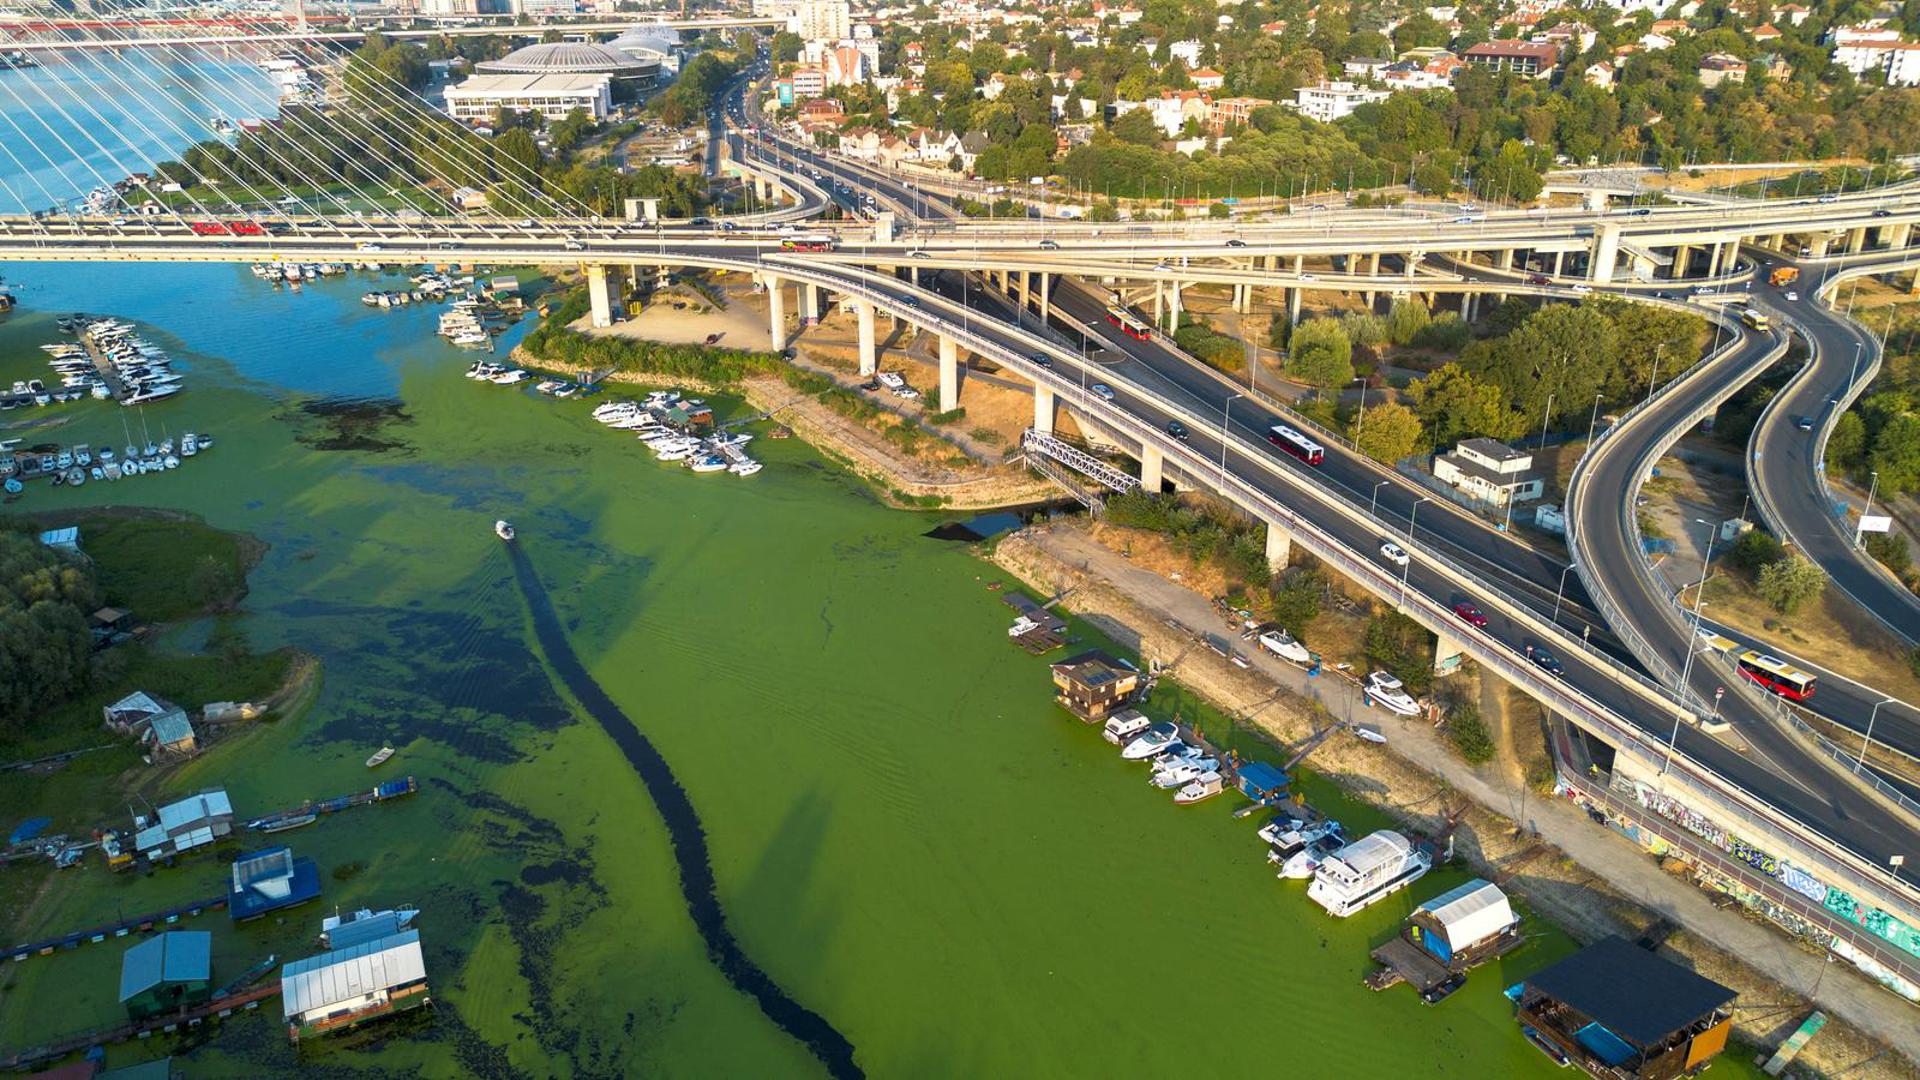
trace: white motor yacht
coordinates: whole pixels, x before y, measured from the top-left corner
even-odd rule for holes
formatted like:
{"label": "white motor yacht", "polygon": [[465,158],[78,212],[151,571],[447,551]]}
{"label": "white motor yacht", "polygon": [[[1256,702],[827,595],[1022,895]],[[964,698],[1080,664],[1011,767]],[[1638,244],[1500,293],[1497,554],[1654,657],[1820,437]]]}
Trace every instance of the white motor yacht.
{"label": "white motor yacht", "polygon": [[514,528],[507,520],[502,519],[495,521],[494,530],[500,539],[510,542],[514,540],[516,533]]}
{"label": "white motor yacht", "polygon": [[1217,759],[1182,755],[1166,759],[1156,766],[1149,780],[1152,786],[1163,789],[1177,788],[1208,773],[1216,772],[1218,765]]}
{"label": "white motor yacht", "polygon": [[1173,800],[1178,805],[1188,805],[1200,802],[1219,794],[1226,790],[1225,778],[1218,771],[1209,771],[1181,787],[1175,794]]}
{"label": "white motor yacht", "polygon": [[1369,675],[1364,685],[1365,695],[1368,702],[1382,707],[1401,716],[1414,716],[1420,714],[1420,705],[1406,690],[1402,681],[1387,672],[1375,671]]}
{"label": "white motor yacht", "polygon": [[1283,630],[1265,632],[1259,636],[1260,645],[1267,650],[1284,659],[1303,665],[1311,663],[1311,654],[1299,641]]}
{"label": "white motor yacht", "polygon": [[1177,725],[1170,722],[1160,722],[1151,725],[1141,734],[1123,748],[1122,755],[1123,760],[1144,760],[1176,748],[1180,743]]}
{"label": "white motor yacht", "polygon": [[1329,855],[1316,870],[1307,894],[1335,917],[1346,917],[1408,886],[1427,872],[1433,864],[1429,853],[1397,832],[1383,829],[1350,844]]}
{"label": "white motor yacht", "polygon": [[1118,746],[1127,744],[1151,727],[1152,721],[1136,709],[1124,709],[1109,717],[1103,726],[1102,737],[1111,744]]}
{"label": "white motor yacht", "polygon": [[764,466],[760,462],[750,459],[736,462],[729,466],[729,471],[736,475],[743,476],[750,476],[760,471]]}
{"label": "white motor yacht", "polygon": [[689,463],[689,467],[695,472],[702,473],[725,471],[729,465],[726,459],[716,454],[707,454],[692,459]]}
{"label": "white motor yacht", "polygon": [[1345,845],[1344,835],[1331,833],[1311,842],[1283,862],[1277,876],[1283,879],[1302,880],[1312,877],[1323,861]]}

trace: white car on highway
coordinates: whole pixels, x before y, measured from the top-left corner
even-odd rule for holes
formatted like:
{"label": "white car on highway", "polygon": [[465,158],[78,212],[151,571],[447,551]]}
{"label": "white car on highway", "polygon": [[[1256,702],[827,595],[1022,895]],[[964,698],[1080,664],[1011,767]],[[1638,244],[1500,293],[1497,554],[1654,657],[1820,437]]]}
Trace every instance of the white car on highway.
{"label": "white car on highway", "polygon": [[1590,293],[1593,291],[1590,285],[1582,284],[1576,284],[1571,287],[1571,291],[1575,293]]}
{"label": "white car on highway", "polygon": [[1384,541],[1379,549],[1379,554],[1384,560],[1401,567],[1407,567],[1410,561],[1410,557],[1407,551],[1396,543],[1389,541]]}
{"label": "white car on highway", "polygon": [[1407,691],[1399,679],[1387,672],[1375,671],[1370,674],[1363,685],[1369,703],[1381,706],[1396,714],[1404,716],[1414,716],[1420,713],[1420,705]]}

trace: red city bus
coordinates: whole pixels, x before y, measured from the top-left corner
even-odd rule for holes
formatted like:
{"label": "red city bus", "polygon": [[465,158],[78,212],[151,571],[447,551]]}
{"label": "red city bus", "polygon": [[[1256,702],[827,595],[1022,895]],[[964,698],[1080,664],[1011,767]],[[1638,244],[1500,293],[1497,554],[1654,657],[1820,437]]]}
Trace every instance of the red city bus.
{"label": "red city bus", "polygon": [[190,223],[191,230],[197,235],[210,236],[220,235],[259,236],[266,235],[266,229],[258,223],[251,221],[222,222],[218,221],[195,221]]}
{"label": "red city bus", "polygon": [[1743,676],[1775,694],[1796,701],[1802,701],[1812,696],[1816,687],[1816,677],[1776,657],[1752,649],[1739,654],[1737,658],[1738,669]]}
{"label": "red city bus", "polygon": [[1151,326],[1130,312],[1118,306],[1108,306],[1106,310],[1106,320],[1129,336],[1139,340],[1150,340],[1152,336]]}
{"label": "red city bus", "polygon": [[1324,451],[1323,447],[1296,430],[1284,425],[1272,425],[1269,432],[1269,441],[1291,455],[1312,466],[1321,465],[1324,459]]}

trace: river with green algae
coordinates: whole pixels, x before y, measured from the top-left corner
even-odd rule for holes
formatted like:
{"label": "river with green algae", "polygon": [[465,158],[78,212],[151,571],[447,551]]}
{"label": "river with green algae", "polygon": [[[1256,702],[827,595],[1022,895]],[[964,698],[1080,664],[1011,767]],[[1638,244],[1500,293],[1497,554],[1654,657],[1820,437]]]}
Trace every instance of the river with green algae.
{"label": "river with green algae", "polygon": [[[330,1075],[817,1075],[822,1063],[722,975],[690,916],[665,823],[621,748],[552,673],[492,520],[505,516],[580,665],[666,761],[700,819],[718,901],[739,947],[789,996],[847,1039],[859,1068],[874,1076],[1090,1076],[1282,1070],[1301,1077],[1546,1076],[1558,1071],[1521,1039],[1500,988],[1573,948],[1551,927],[1437,1008],[1360,986],[1368,953],[1415,904],[1466,877],[1447,869],[1357,917],[1337,923],[1266,869],[1252,819],[1233,821],[1234,796],[1180,809],[1052,702],[1046,662],[1008,646],[995,568],[960,546],[922,536],[936,519],[882,508],[861,484],[798,441],[754,441],[759,476],[692,475],[590,420],[587,406],[462,379],[467,357],[432,338],[433,309],[367,310],[356,301],[365,280],[275,292],[236,267],[18,266],[22,308],[0,326],[0,382],[37,375],[54,314],[81,308],[131,318],[184,359],[189,390],[144,412],[150,430],[214,432],[218,445],[173,473],[62,490],[35,484],[18,510],[109,504],[182,508],[271,545],[252,578],[243,621],[255,647],[299,645],[324,663],[324,687],[310,710],[220,744],[177,776],[177,793],[224,784],[240,817],[367,786],[366,756],[386,742],[399,751],[384,774],[418,777],[419,796],[330,818],[280,837],[321,866],[323,901],[237,928],[211,914],[216,984],[266,955],[306,956],[325,911],[417,904],[435,1009],[295,1051],[269,1019],[242,1016],[171,1046],[194,1076]],[[116,1020],[116,942],[9,965],[0,1002],[0,1047]],[[224,867],[204,856],[144,878],[86,870],[60,877],[33,931],[64,930],[220,892]],[[67,420],[54,439],[121,446],[128,410],[90,401],[40,411]],[[1361,831],[1388,823],[1307,776],[1309,794]],[[116,1064],[162,1047],[115,1048]]]}

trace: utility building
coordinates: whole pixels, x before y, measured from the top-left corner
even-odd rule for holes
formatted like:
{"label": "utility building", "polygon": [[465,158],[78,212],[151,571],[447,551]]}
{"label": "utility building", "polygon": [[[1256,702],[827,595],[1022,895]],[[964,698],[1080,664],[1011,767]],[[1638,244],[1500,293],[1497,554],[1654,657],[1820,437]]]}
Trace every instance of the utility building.
{"label": "utility building", "polygon": [[210,933],[203,931],[170,931],[155,936],[128,949],[123,956],[119,998],[130,1018],[136,1022],[207,1002],[211,998]]}
{"label": "utility building", "polygon": [[1517,1018],[1532,1040],[1595,1076],[1613,1080],[1667,1080],[1698,1071],[1725,1049],[1730,1028],[1730,1006],[1736,992],[1612,935],[1524,980],[1519,989]]}

